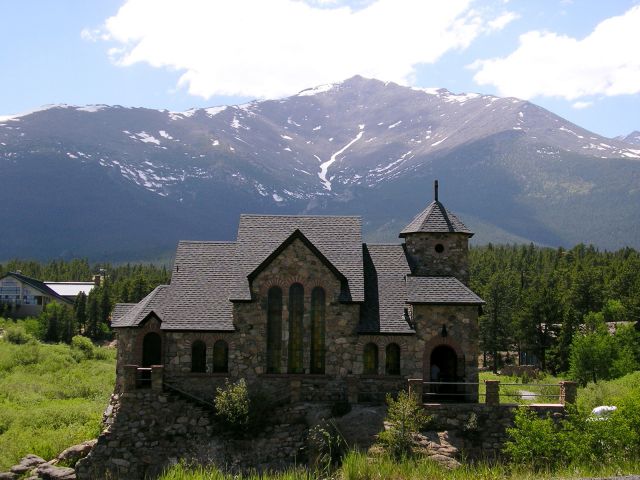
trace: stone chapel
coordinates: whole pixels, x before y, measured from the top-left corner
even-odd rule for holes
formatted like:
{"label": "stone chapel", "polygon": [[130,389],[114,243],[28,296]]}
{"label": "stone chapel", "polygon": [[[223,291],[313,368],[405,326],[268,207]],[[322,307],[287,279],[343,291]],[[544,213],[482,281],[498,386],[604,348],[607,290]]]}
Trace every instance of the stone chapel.
{"label": "stone chapel", "polygon": [[[459,392],[455,382],[478,382],[478,332],[477,319],[483,300],[469,289],[468,243],[473,233],[439,201],[436,180],[435,199],[398,234],[404,244],[363,244],[360,216],[309,216],[241,215],[236,242],[180,241],[178,246],[170,284],[160,286],[137,304],[116,304],[111,324],[118,338],[117,385],[122,387],[127,369],[142,372],[154,365],[161,365],[163,383],[200,398],[212,398],[216,387],[244,377],[250,388],[258,389],[274,398],[291,398],[302,401],[383,401],[385,394],[406,388],[408,379],[436,380],[453,384],[449,392]],[[465,401],[477,401],[477,390],[464,392]]]}

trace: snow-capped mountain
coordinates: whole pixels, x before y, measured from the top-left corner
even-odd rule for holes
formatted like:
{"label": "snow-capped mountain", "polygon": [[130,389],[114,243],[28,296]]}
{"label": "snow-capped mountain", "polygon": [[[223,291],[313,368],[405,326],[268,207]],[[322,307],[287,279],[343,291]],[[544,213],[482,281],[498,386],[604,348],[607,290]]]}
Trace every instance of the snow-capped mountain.
{"label": "snow-capped mountain", "polygon": [[177,112],[99,105],[84,106],[52,105],[28,114],[0,119],[0,220],[4,233],[0,242],[0,259],[18,255],[38,257],[87,255],[92,257],[135,258],[171,250],[179,238],[229,239],[234,237],[238,215],[245,212],[331,214],[362,214],[367,237],[374,240],[394,241],[398,231],[431,199],[432,179],[441,178],[442,200],[478,232],[478,241],[532,241],[552,245],[591,242],[603,247],[640,246],[640,149],[626,140],[604,138],[575,125],[534,104],[517,99],[477,94],[454,94],[445,89],[415,89],[358,77],[340,83],[317,87],[283,99]]}
{"label": "snow-capped mountain", "polygon": [[640,147],[640,131],[634,131],[629,134],[624,136],[617,137],[617,139],[629,144],[634,145],[639,145]]}

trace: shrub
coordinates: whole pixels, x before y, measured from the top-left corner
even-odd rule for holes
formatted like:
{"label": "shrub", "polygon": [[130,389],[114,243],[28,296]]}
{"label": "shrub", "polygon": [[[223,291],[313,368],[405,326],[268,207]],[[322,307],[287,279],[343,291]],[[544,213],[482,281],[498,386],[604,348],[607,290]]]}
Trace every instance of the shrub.
{"label": "shrub", "polygon": [[251,420],[250,413],[250,399],[248,389],[244,379],[240,379],[237,383],[231,383],[226,379],[224,387],[217,387],[214,401],[216,414],[221,423],[230,430],[236,432],[245,432],[249,429]]}
{"label": "shrub", "polygon": [[388,407],[387,416],[385,420],[390,427],[379,434],[379,439],[389,454],[396,458],[406,457],[412,453],[412,435],[422,429],[431,419],[424,411],[422,406],[419,402],[417,397],[405,391],[401,391],[396,400],[389,394],[386,399]]}
{"label": "shrub", "polygon": [[330,477],[331,470],[334,465],[338,464],[346,452],[347,444],[334,422],[331,421],[318,424],[309,429],[308,436],[308,441],[310,450],[314,456],[312,460],[321,478],[326,478]]}
{"label": "shrub", "polygon": [[30,335],[29,335],[23,327],[19,325],[8,327],[5,331],[4,336],[8,342],[19,345],[25,344],[35,339]]}
{"label": "shrub", "polygon": [[81,361],[87,359],[93,359],[95,356],[95,348],[93,344],[89,338],[79,335],[77,335],[72,338],[71,343],[72,354],[76,361]]}

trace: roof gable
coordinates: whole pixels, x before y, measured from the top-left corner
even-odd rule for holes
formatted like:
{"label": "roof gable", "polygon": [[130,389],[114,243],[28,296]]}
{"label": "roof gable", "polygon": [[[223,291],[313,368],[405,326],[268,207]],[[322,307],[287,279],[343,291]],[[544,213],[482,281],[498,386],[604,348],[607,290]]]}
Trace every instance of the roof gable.
{"label": "roof gable", "polygon": [[57,293],[43,282],[33,278],[14,272],[10,272],[0,278],[1,279],[8,277],[12,277],[21,282],[28,285],[33,288],[46,295],[56,299],[57,300],[69,304],[73,304],[72,301],[62,296]]}
{"label": "roof gable", "polygon": [[345,284],[347,281],[346,277],[331,263],[319,249],[315,247],[299,229],[294,229],[296,230],[262,262],[248,275],[248,279],[251,281],[288,247],[297,239],[301,241],[338,279]]}
{"label": "roof gable", "polygon": [[362,252],[361,221],[359,217],[349,216],[280,216],[258,215],[241,215],[238,231],[235,256],[235,277],[230,294],[231,301],[251,301],[249,275],[262,265],[297,229],[307,240],[347,281],[350,297],[347,301],[360,302],[364,301],[364,284]]}

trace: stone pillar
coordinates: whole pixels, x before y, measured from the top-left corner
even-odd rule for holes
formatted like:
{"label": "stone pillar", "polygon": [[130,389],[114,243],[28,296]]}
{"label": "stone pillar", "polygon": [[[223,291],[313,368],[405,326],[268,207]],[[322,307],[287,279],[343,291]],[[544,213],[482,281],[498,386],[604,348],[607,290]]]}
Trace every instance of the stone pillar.
{"label": "stone pillar", "polygon": [[136,388],[137,365],[124,365],[123,368],[124,375],[124,379],[122,387],[123,387],[123,392],[129,392],[135,390]]}
{"label": "stone pillar", "polygon": [[408,379],[409,387],[409,395],[417,397],[419,403],[423,403],[423,379]]}
{"label": "stone pillar", "polygon": [[570,381],[560,381],[560,393],[559,402],[563,405],[571,404],[575,404],[577,399],[577,383]]}
{"label": "stone pillar", "polygon": [[151,387],[152,391],[159,392],[163,391],[163,377],[164,369],[163,365],[151,365]]}
{"label": "stone pillar", "polygon": [[354,404],[358,403],[358,381],[357,377],[353,376],[346,377],[347,387],[347,399],[350,404]]}
{"label": "stone pillar", "polygon": [[294,379],[290,381],[291,403],[301,402],[301,385],[302,383],[300,379]]}
{"label": "stone pillar", "polygon": [[494,380],[485,380],[486,392],[486,399],[485,401],[486,405],[499,405],[500,401],[499,392],[499,387],[500,381]]}

